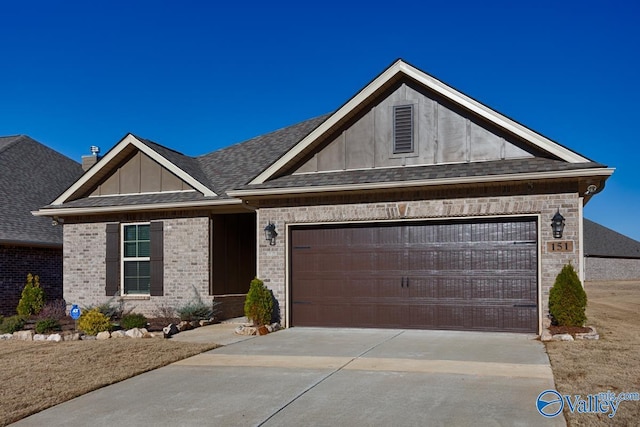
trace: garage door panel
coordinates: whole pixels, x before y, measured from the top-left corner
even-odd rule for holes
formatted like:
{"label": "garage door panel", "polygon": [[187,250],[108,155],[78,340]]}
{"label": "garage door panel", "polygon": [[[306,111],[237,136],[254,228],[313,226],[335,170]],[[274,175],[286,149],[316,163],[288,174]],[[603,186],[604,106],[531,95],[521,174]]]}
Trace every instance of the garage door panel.
{"label": "garage door panel", "polygon": [[291,235],[291,293],[293,325],[453,329],[533,332],[537,330],[537,224],[535,220],[508,219],[470,222],[367,225],[340,228],[294,229]]}

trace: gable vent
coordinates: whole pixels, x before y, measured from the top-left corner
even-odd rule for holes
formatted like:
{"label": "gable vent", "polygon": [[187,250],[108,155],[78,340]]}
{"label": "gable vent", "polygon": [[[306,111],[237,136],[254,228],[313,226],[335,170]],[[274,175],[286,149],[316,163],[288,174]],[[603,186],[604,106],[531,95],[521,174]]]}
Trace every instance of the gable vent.
{"label": "gable vent", "polygon": [[394,153],[410,153],[414,151],[413,142],[413,106],[411,105],[394,106]]}

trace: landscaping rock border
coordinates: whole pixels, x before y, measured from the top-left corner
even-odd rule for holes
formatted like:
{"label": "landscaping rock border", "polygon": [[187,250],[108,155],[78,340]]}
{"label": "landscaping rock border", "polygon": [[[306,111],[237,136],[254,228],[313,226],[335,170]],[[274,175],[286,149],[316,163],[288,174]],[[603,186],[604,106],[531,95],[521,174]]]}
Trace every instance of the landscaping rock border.
{"label": "landscaping rock border", "polygon": [[539,339],[543,342],[556,341],[563,341],[586,340],[599,340],[599,335],[597,332],[596,328],[592,326],[587,327],[592,331],[584,333],[576,333],[575,337],[570,334],[566,333],[560,334],[552,334],[546,326],[541,334]]}

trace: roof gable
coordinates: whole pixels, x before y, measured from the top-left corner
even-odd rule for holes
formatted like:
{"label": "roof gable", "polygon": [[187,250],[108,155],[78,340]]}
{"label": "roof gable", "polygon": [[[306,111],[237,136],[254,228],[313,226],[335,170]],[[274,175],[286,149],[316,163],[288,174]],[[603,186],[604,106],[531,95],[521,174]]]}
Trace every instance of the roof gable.
{"label": "roof gable", "polygon": [[459,111],[463,111],[483,122],[522,141],[534,150],[560,160],[571,163],[586,163],[590,160],[535,132],[482,104],[401,60],[398,60],[388,68],[340,108],[312,132],[270,166],[252,180],[250,184],[261,184],[269,180],[282,175],[309,159],[322,143],[326,143],[326,138],[342,128],[355,117],[361,116],[380,96],[397,87],[399,82],[406,80],[444,100]]}
{"label": "roof gable", "polygon": [[55,206],[83,197],[95,191],[97,186],[108,181],[109,177],[113,174],[136,153],[140,152],[195,190],[201,193],[206,197],[213,197],[218,196],[210,187],[207,177],[194,159],[144,139],[128,134],[77,181],[56,199],[51,204]]}
{"label": "roof gable", "polygon": [[141,151],[133,152],[123,163],[117,167],[91,191],[90,197],[154,193],[186,191],[195,191],[190,185],[176,177],[173,173],[159,164]]}
{"label": "roof gable", "polygon": [[[550,157],[548,154],[511,135],[444,100],[406,78],[401,80],[345,126],[329,135],[326,142],[319,145],[313,154],[299,166],[292,168],[294,174],[408,166],[418,166],[539,157]],[[409,145],[397,151],[394,139],[397,129],[396,111],[403,111],[405,138],[409,140]]]}

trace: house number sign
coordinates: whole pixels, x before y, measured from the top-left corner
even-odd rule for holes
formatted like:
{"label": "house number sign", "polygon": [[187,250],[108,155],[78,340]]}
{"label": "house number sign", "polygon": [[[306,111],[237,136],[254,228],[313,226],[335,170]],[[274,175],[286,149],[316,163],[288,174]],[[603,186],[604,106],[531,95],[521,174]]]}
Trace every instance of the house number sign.
{"label": "house number sign", "polygon": [[553,241],[547,243],[547,251],[550,252],[573,252],[573,241]]}

